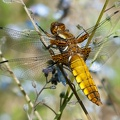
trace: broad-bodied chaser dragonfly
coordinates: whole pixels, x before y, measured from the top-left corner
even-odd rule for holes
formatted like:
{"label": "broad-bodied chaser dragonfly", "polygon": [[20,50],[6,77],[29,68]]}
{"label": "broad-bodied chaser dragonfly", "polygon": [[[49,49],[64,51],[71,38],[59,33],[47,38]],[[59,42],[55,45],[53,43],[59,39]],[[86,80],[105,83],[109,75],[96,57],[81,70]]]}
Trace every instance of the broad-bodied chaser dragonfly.
{"label": "broad-bodied chaser dragonfly", "polygon": [[[19,51],[26,51],[25,47],[24,49],[24,43],[28,48],[27,52],[31,53],[35,53],[28,50],[32,48],[35,49],[39,49],[40,53],[40,55],[31,57],[23,58],[11,59],[3,61],[0,62],[0,66],[1,70],[5,70],[4,64],[7,62],[10,63],[14,63],[20,65],[26,66],[31,69],[27,69],[21,76],[33,76],[34,78],[34,73],[37,72],[40,74],[41,69],[46,76],[50,73],[51,71],[54,76],[54,78],[52,78],[52,83],[57,84],[57,81],[62,81],[63,84],[66,84],[64,80],[63,81],[64,78],[61,74],[60,70],[56,67],[55,68],[55,64],[59,64],[63,66],[63,67],[66,66],[72,73],[76,80],[76,81],[83,92],[87,97],[88,99],[97,105],[101,105],[102,104],[98,90],[86,64],[87,60],[91,60],[91,62],[98,61],[103,64],[118,48],[118,47],[114,40],[116,39],[116,38],[120,40],[120,37],[115,35],[114,33],[110,33],[106,35],[103,39],[98,41],[96,36],[90,43],[88,47],[85,47],[85,43],[94,29],[97,29],[97,33],[99,34],[99,30],[104,26],[103,29],[104,31],[105,24],[110,24],[111,21],[115,15],[119,13],[119,11],[115,11],[109,18],[109,20],[107,19],[103,20],[96,28],[92,27],[88,29],[83,31],[78,37],[76,37],[66,28],[65,24],[59,22],[55,22],[51,23],[51,25],[50,30],[52,34],[50,34],[45,31],[39,26],[39,27],[45,35],[42,36],[48,44],[47,48],[46,46],[46,52],[50,51],[49,54],[45,55],[44,54],[45,49],[41,48],[42,44],[39,36],[37,33],[28,32],[28,33],[7,28],[1,27],[0,28],[0,36],[4,36],[6,37],[8,46],[11,46],[12,49]],[[49,63],[49,66],[43,69],[44,65],[44,63]],[[98,53],[94,60],[90,59],[93,58],[96,54],[97,51]],[[22,39],[22,41],[14,41],[17,39]],[[9,39],[13,39],[14,44],[9,40]],[[110,50],[112,46],[112,50],[110,52]],[[109,51],[108,53],[106,52]]]}

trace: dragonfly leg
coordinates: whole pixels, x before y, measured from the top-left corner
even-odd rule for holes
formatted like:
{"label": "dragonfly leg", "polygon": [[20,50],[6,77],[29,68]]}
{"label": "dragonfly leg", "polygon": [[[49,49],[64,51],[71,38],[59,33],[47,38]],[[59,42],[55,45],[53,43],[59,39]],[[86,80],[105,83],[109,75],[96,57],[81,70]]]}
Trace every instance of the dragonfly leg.
{"label": "dragonfly leg", "polygon": [[62,47],[66,47],[66,42],[64,41],[56,40],[50,39],[50,45],[47,46],[47,49],[54,48]]}
{"label": "dragonfly leg", "polygon": [[54,45],[62,47],[66,47],[66,43],[68,43],[66,41],[56,40],[52,40],[51,38],[50,43],[52,45]]}
{"label": "dragonfly leg", "polygon": [[54,37],[54,36],[45,31],[41,26],[36,23],[36,24],[41,31],[47,36],[50,37]]}
{"label": "dragonfly leg", "polygon": [[80,43],[87,39],[89,36],[90,35],[86,32],[87,33],[77,38],[77,43]]}

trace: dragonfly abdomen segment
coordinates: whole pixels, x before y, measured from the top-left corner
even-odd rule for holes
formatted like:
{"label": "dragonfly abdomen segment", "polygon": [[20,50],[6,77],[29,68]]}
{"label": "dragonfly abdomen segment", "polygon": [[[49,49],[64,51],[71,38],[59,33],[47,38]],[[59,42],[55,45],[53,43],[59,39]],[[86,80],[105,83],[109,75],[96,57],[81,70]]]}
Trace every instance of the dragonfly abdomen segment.
{"label": "dragonfly abdomen segment", "polygon": [[84,64],[84,60],[77,54],[75,55],[73,55],[70,60],[70,66],[72,70],[73,75],[75,76],[76,80],[83,92],[87,97],[88,99],[97,105],[101,105],[102,103],[100,99],[100,94],[99,96],[98,90],[95,84],[89,71],[85,63]]}

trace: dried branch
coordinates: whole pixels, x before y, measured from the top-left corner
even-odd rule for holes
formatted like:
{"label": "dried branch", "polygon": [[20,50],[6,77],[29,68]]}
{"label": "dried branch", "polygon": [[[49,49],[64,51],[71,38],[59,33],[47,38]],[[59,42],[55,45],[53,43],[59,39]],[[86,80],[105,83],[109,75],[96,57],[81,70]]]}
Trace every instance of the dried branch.
{"label": "dried branch", "polygon": [[[8,63],[6,63],[8,62],[4,63],[7,69],[7,70],[10,74],[13,79],[16,83],[20,90],[24,96],[26,100],[29,104],[31,107],[32,109],[34,106],[34,105],[29,97],[23,88],[20,82],[11,69]],[[35,114],[39,120],[43,120],[42,119],[37,110],[34,110]],[[5,61],[6,60],[3,56],[1,51],[0,50],[0,55],[2,60]]]}

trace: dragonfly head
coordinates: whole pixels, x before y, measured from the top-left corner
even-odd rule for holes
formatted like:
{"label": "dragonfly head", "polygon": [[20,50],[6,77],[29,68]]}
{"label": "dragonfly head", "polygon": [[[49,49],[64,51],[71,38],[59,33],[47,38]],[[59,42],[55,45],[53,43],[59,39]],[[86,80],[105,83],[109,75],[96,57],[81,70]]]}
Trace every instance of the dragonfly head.
{"label": "dragonfly head", "polygon": [[53,22],[52,24],[51,22],[51,29],[50,27],[51,33],[54,35],[58,35],[56,34],[60,31],[65,31],[65,25],[62,23],[57,22]]}

